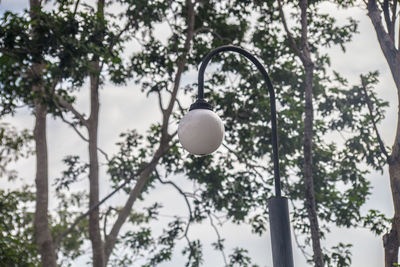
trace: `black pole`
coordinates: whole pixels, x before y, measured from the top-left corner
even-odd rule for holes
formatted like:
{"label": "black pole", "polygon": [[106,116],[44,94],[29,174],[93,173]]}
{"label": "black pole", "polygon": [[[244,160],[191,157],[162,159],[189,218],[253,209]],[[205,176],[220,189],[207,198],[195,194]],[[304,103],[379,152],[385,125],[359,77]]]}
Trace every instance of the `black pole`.
{"label": "black pole", "polygon": [[227,45],[219,47],[209,52],[203,60],[200,67],[198,75],[198,96],[197,100],[189,109],[212,109],[210,105],[204,100],[204,73],[207,66],[213,56],[219,53],[226,51],[236,52],[248,58],[257,68],[262,74],[265,80],[269,92],[270,100],[272,135],[272,142],[274,169],[274,174],[275,196],[268,200],[268,205],[270,221],[270,227],[272,248],[273,262],[274,267],[293,267],[293,261],[291,241],[290,226],[288,207],[288,202],[287,198],[281,196],[281,186],[279,164],[278,144],[277,133],[276,104],[275,93],[270,79],[267,72],[259,60],[247,51],[239,47]]}

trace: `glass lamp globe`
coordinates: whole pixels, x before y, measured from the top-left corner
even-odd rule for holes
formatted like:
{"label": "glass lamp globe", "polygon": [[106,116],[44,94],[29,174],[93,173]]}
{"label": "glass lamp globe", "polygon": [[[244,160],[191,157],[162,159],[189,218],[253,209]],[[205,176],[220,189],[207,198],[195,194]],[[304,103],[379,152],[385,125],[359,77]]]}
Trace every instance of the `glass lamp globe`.
{"label": "glass lamp globe", "polygon": [[181,120],[178,127],[178,134],[179,140],[183,147],[190,153],[196,155],[208,155],[218,149],[222,142],[224,135],[224,126],[220,117],[211,110],[207,109],[193,109],[186,114]]}

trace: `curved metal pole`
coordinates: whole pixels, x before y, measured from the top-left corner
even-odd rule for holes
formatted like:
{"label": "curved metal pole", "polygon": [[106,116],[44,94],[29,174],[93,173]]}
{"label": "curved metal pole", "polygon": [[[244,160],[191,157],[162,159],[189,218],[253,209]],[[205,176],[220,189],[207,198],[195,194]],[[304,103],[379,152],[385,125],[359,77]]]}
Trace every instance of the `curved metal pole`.
{"label": "curved metal pole", "polygon": [[257,68],[262,74],[264,78],[269,92],[270,100],[271,117],[272,135],[273,160],[274,164],[274,175],[275,193],[276,197],[281,197],[281,183],[280,179],[279,158],[278,149],[277,130],[276,107],[275,93],[270,79],[265,69],[258,59],[251,54],[247,51],[239,47],[228,45],[217,48],[208,53],[202,62],[199,70],[198,77],[198,100],[204,101],[204,73],[206,68],[212,57],[219,53],[227,51],[236,52],[244,56],[250,60]]}

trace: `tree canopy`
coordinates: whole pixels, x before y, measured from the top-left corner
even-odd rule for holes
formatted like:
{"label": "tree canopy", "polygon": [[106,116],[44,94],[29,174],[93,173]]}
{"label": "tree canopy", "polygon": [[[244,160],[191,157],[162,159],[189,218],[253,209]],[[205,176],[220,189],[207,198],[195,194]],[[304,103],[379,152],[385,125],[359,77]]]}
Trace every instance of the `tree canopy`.
{"label": "tree canopy", "polygon": [[[17,173],[6,166],[22,157],[33,155],[46,174],[36,173],[36,188],[28,187],[0,192],[3,219],[0,223],[0,259],[15,265],[37,266],[39,262],[71,266],[89,249],[92,253],[89,262],[95,266],[155,266],[172,259],[178,245],[185,241],[182,253],[186,258],[186,266],[201,266],[206,257],[201,239],[192,239],[192,226],[206,222],[217,237],[212,247],[221,253],[225,266],[255,266],[245,247],[236,248],[225,255],[226,238],[219,233],[224,221],[250,225],[253,233],[264,236],[268,231],[267,199],[272,196],[272,158],[269,97],[262,77],[246,59],[234,54],[221,54],[215,58],[206,73],[205,95],[225,123],[225,138],[222,147],[216,153],[202,157],[190,155],[180,146],[176,132],[176,125],[185,113],[197,87],[191,76],[205,55],[213,48],[227,44],[244,47],[264,62],[275,88],[278,105],[279,147],[284,194],[290,199],[292,211],[290,215],[297,245],[309,263],[315,260],[309,216],[309,200],[304,163],[303,143],[306,133],[306,98],[312,96],[312,157],[313,195],[323,248],[323,260],[326,266],[351,266],[352,245],[343,241],[331,247],[323,246],[332,226],[347,228],[367,227],[378,236],[386,232],[389,220],[375,208],[365,212],[362,208],[371,193],[371,187],[366,175],[371,171],[382,171],[387,161],[375,126],[383,120],[388,102],[383,101],[374,90],[380,76],[373,70],[360,75],[359,83],[351,85],[339,71],[330,68],[329,48],[337,46],[345,52],[346,46],[358,32],[357,20],[351,18],[344,24],[338,23],[334,15],[321,13],[318,6],[325,1],[309,1],[305,10],[295,1],[162,1],[98,0],[94,5],[85,1],[32,1],[30,8],[21,13],[6,11],[0,17],[0,116],[18,116],[22,106],[35,117],[36,128],[19,132],[7,124],[0,124],[0,176],[16,179]],[[127,129],[120,134],[112,153],[105,151],[99,146],[98,131],[107,126],[107,121],[101,121],[102,90],[109,90],[112,85],[128,87],[158,101],[157,109],[161,119],[150,122],[149,130]],[[47,162],[46,119],[48,115],[72,128],[88,149],[88,155],[66,155],[63,162],[67,168],[57,177],[47,176],[47,170],[54,168]],[[162,217],[162,205],[151,201],[154,187],[171,186],[187,207],[187,211],[174,215],[160,233],[151,224]],[[44,194],[57,204],[32,208]],[[297,50],[306,51],[312,60],[313,72],[308,72],[304,59]],[[78,101],[86,101],[89,115],[79,109]],[[99,187],[108,183],[113,191],[107,196]],[[353,1],[336,1],[339,8],[347,8]],[[23,146],[33,141],[36,145],[36,153]],[[117,204],[107,204],[116,194],[120,199]],[[138,208],[138,201],[145,201],[148,207]],[[57,259],[46,252],[47,243]],[[48,236],[38,225],[48,226]],[[304,94],[311,83],[312,95]],[[302,26],[307,20],[307,37]],[[183,184],[194,184],[189,190]],[[291,12],[291,16],[284,17],[284,12]],[[49,215],[39,217],[39,211]]]}

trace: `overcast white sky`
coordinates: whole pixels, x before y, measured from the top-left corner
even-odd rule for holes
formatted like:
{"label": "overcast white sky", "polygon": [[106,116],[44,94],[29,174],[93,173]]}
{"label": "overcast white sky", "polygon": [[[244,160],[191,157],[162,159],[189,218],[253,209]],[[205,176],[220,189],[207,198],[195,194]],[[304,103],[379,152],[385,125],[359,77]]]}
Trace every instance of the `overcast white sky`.
{"label": "overcast white sky", "polygon": [[[360,74],[375,70],[380,70],[380,82],[376,89],[380,97],[390,102],[385,121],[378,127],[386,144],[391,146],[395,134],[397,98],[394,84],[388,68],[377,42],[371,23],[366,15],[366,11],[360,8],[352,8],[348,10],[337,10],[330,4],[322,6],[321,10],[334,14],[339,21],[343,21],[350,16],[359,21],[359,33],[347,47],[347,51],[345,55],[339,49],[335,48],[328,50],[332,60],[332,68],[338,71],[353,83],[358,83]],[[155,98],[146,98],[135,85],[131,83],[126,87],[117,87],[107,84],[101,92],[101,111],[99,136],[100,146],[111,153],[116,150],[114,145],[118,138],[119,133],[128,129],[137,129],[144,131],[152,121],[161,119]],[[353,267],[370,267],[383,266],[383,258],[382,239],[363,229],[339,229],[332,226],[332,231],[322,243],[325,246],[330,247],[340,242],[353,244]],[[86,146],[71,129],[61,122],[49,118],[48,129],[48,141],[50,160],[50,180],[59,177],[60,172],[64,167],[61,161],[64,156],[72,154],[80,155],[86,160],[87,150]],[[272,266],[269,234],[259,237],[251,234],[249,227],[226,224],[221,230],[222,235],[227,241],[226,254],[230,253],[231,249],[238,246],[247,248],[254,262],[262,266]],[[387,170],[383,175],[374,172],[368,176],[373,187],[373,193],[363,210],[378,209],[390,217],[393,213]],[[163,186],[155,188],[149,200],[134,206],[138,209],[155,201],[164,202],[165,208],[161,214],[168,215],[186,213],[186,208],[182,200],[176,194],[172,188]],[[189,234],[194,238],[199,236],[206,247],[204,252],[205,266],[223,266],[222,258],[219,253],[212,250],[209,245],[216,240],[215,234],[210,226],[206,224],[193,227]],[[29,111],[23,109],[15,117],[5,119],[20,129],[33,127],[33,118]],[[17,166],[26,183],[34,184],[34,158],[20,162]],[[2,0],[0,7],[0,14],[6,10],[19,11],[28,5],[28,0]],[[178,247],[172,261],[159,265],[164,267],[183,266],[184,260]],[[79,95],[78,108],[88,114],[88,103],[87,90],[83,90]],[[295,265],[299,267],[308,266],[294,243]],[[101,196],[105,195],[111,191],[104,174],[101,186]],[[77,261],[73,266],[84,266],[89,256],[85,255]],[[112,199],[109,203],[122,203],[125,195],[119,194]],[[166,217],[154,226],[157,232],[170,219]],[[194,81],[197,73],[189,73],[184,77],[184,81]],[[182,177],[176,177],[174,181],[186,185]],[[2,187],[16,186],[0,180]],[[56,204],[51,202],[52,208]]]}

